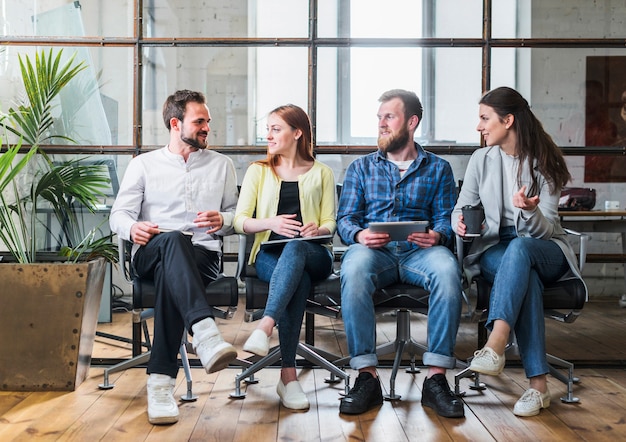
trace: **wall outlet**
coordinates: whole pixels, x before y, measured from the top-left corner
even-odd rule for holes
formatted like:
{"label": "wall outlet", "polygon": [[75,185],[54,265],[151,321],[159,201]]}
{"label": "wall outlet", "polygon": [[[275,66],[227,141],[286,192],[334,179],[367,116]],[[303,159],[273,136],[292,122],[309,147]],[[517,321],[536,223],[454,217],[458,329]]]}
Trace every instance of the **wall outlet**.
{"label": "wall outlet", "polygon": [[607,201],[609,200],[605,201],[605,210],[618,210],[620,207],[620,202],[618,201]]}

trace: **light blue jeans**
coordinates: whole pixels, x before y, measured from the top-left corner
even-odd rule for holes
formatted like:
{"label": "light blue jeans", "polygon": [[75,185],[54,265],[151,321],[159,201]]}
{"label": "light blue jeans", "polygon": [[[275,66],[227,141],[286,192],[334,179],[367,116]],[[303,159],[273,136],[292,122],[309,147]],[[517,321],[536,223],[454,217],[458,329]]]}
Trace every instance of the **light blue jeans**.
{"label": "light blue jeans", "polygon": [[543,292],[544,284],[556,281],[568,271],[569,265],[559,246],[552,241],[527,237],[517,237],[513,226],[500,229],[500,242],[483,253],[480,260],[482,275],[493,284],[490,299],[489,313],[486,327],[491,330],[496,319],[504,320],[514,330],[522,362],[527,378],[543,375],[549,372],[545,347],[545,327],[543,307]]}
{"label": "light blue jeans", "polygon": [[295,367],[296,353],[304,313],[312,282],[322,280],[328,277],[332,271],[333,263],[333,256],[327,248],[315,243],[303,241],[290,241],[282,248],[278,247],[259,251],[256,258],[255,267],[259,278],[269,283],[269,292],[264,315],[272,318],[278,325],[282,364],[283,367]]}
{"label": "light blue jeans", "polygon": [[359,244],[351,245],[342,258],[341,273],[341,283],[342,313],[351,360],[350,365],[354,370],[377,365],[378,361],[376,354],[376,325],[375,310],[372,297],[375,290],[397,282],[407,283],[423,287],[430,292],[427,330],[428,350],[422,358],[425,365],[446,368],[455,368],[456,361],[453,355],[462,307],[462,296],[461,275],[456,257],[447,248],[440,246],[421,249],[407,247],[407,243],[393,242],[382,249],[371,249]]}

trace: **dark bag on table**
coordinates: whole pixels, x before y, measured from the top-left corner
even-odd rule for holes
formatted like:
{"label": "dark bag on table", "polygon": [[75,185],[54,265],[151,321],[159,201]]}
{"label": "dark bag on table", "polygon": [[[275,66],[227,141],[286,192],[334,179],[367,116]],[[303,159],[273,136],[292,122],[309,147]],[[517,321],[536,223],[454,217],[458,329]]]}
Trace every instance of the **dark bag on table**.
{"label": "dark bag on table", "polygon": [[583,211],[592,210],[596,202],[596,190],[592,188],[570,187],[566,187],[561,189],[561,195],[558,208],[560,210]]}

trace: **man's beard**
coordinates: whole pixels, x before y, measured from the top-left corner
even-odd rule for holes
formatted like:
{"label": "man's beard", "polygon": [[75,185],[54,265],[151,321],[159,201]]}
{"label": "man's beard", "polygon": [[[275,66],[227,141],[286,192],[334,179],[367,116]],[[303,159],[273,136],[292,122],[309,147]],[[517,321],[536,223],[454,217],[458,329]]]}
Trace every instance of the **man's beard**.
{"label": "man's beard", "polygon": [[407,127],[402,127],[398,133],[388,137],[378,137],[378,147],[385,153],[392,153],[401,149],[408,143],[409,139],[409,133]]}
{"label": "man's beard", "polygon": [[[208,146],[208,142],[205,138],[205,142],[203,143],[196,138],[192,138],[188,137],[185,136],[184,132],[181,132],[181,140],[192,147],[199,149],[206,149]],[[202,135],[202,132],[198,133]]]}

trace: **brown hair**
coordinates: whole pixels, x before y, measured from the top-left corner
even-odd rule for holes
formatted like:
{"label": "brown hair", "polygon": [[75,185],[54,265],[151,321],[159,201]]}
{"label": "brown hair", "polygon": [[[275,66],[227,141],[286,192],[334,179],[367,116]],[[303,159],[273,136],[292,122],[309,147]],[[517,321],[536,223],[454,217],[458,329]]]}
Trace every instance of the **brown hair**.
{"label": "brown hair", "polygon": [[[551,137],[544,129],[542,124],[531,110],[527,101],[514,89],[507,87],[499,87],[484,94],[478,103],[492,107],[502,122],[509,113],[515,117],[512,126],[516,132],[516,148],[520,164],[529,166],[532,179],[531,187],[528,191],[528,196],[535,196],[538,192],[537,176],[533,173],[533,166],[536,160],[539,171],[548,179],[551,192],[566,185],[571,178],[563,154]],[[521,185],[521,176],[522,168],[520,167],[517,175],[518,185]]]}
{"label": "brown hair", "polygon": [[178,120],[183,121],[187,103],[190,102],[195,102],[201,104],[206,104],[206,98],[204,93],[187,90],[179,90],[167,98],[163,106],[163,119],[168,131],[172,129],[170,123],[171,118],[177,118]]}
{"label": "brown hair", "polygon": [[[309,118],[305,111],[298,106],[291,104],[287,104],[278,107],[270,112],[268,115],[276,115],[286,122],[292,129],[301,131],[302,135],[297,141],[297,155],[306,160],[310,161],[314,160],[314,155],[313,151],[311,123]],[[267,158],[263,160],[256,161],[256,163],[269,166],[276,175],[275,169],[281,156],[268,153]]]}

